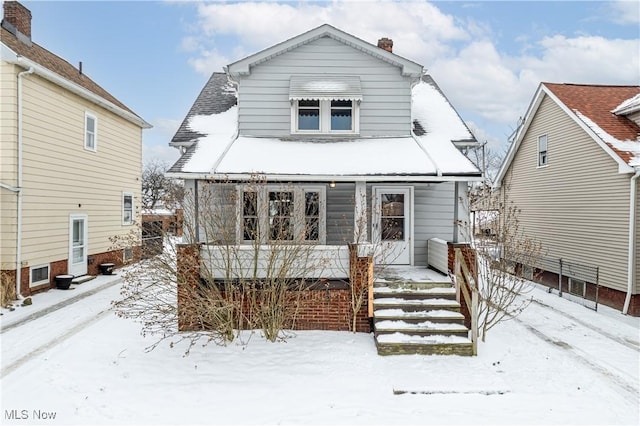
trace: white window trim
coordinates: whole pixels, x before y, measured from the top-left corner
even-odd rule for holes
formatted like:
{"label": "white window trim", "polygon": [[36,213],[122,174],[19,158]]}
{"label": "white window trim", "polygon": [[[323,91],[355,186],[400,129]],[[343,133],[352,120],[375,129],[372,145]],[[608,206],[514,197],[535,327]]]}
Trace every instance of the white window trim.
{"label": "white window trim", "polygon": [[[30,282],[30,287],[33,287],[45,284],[49,284],[50,282],[51,269],[49,264],[42,264],[40,265],[35,265],[30,267],[30,272],[29,276]],[[36,269],[44,268],[45,266],[47,269],[47,279],[34,282],[33,279],[33,270]]]}
{"label": "white window trim", "polygon": [[[549,135],[545,134],[544,135],[540,135],[537,140],[537,166],[538,168],[542,168],[547,167],[549,163],[548,160],[548,151],[549,145],[548,136]],[[545,138],[546,144],[545,157],[545,161],[543,165],[541,162],[541,154],[542,152],[540,148],[540,144],[541,138]]]}
{"label": "white window trim", "polygon": [[[122,217],[122,225],[133,225],[135,221],[134,219],[135,215],[135,201],[134,194],[131,192],[124,192],[123,190],[121,200],[122,208],[121,215],[122,213],[121,219]],[[131,220],[126,222],[125,217],[125,197],[130,195],[131,199]]]}
{"label": "white window trim", "polygon": [[275,191],[290,191],[294,193],[294,210],[293,214],[294,230],[294,236],[303,234],[305,223],[305,209],[304,202],[300,201],[305,199],[304,192],[318,192],[320,197],[319,202],[319,219],[318,240],[302,240],[294,238],[291,243],[299,244],[326,245],[326,186],[318,185],[299,185],[291,186],[271,185],[261,186],[257,188],[247,185],[238,185],[236,188],[237,193],[236,218],[236,240],[242,244],[254,244],[255,240],[244,240],[243,219],[243,192],[248,191],[252,191],[257,192],[257,199],[258,203],[257,207],[259,228],[261,232],[258,243],[266,244],[272,241],[268,239],[268,193]]}
{"label": "white window trim", "polygon": [[[84,132],[84,148],[89,151],[96,152],[98,144],[98,120],[97,116],[89,112],[85,111]],[[87,134],[88,130],[87,126],[88,122],[88,119],[93,119],[94,123],[93,143],[93,147],[88,146]]]}
{"label": "white window trim", "polygon": [[[319,100],[320,118],[320,130],[298,130],[298,108],[299,100],[291,100],[291,134],[320,134],[343,135],[359,134],[359,117],[360,101],[355,100],[351,100],[352,104],[352,130],[331,130],[331,100]],[[339,100],[337,97],[332,100]]]}

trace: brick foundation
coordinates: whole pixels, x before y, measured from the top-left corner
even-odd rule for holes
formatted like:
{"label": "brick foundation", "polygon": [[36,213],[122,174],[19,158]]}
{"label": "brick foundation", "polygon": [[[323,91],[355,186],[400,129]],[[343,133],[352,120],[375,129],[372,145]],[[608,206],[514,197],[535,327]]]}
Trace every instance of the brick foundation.
{"label": "brick foundation", "polygon": [[[598,303],[612,308],[618,310],[622,311],[626,297],[626,292],[613,289],[601,286],[598,290]],[[536,273],[535,281],[546,286],[554,289],[558,289],[559,279],[559,275],[555,273],[546,271],[540,271]],[[632,295],[628,311],[628,314],[632,316],[640,316],[640,294]],[[592,283],[586,283],[586,298],[591,301],[595,301],[596,285]],[[563,275],[562,286],[562,292],[568,292],[569,288],[569,278]]]}
{"label": "brick foundation", "polygon": [[[302,290],[292,290],[289,298],[293,303],[297,303],[295,316],[295,320],[288,328],[299,330],[325,330],[346,331],[351,330],[352,319],[351,298],[351,292],[348,283],[327,283],[317,283]],[[198,329],[202,326],[190,312],[191,295],[198,286],[201,290],[206,289],[206,284],[201,282],[200,275],[200,245],[177,245],[178,281],[178,328],[183,331]],[[360,281],[358,285],[366,285],[367,280],[372,279],[372,258],[358,258],[356,264],[359,268],[354,272]],[[357,332],[371,332],[367,309],[367,301],[366,294],[363,303],[357,314],[356,327]],[[246,316],[250,315],[247,302],[242,307]]]}
{"label": "brick foundation", "polygon": [[[21,276],[20,291],[23,296],[28,296],[45,291],[56,287],[55,279],[56,275],[68,274],[68,259],[63,259],[49,262],[50,279],[49,283],[44,284],[32,287],[29,286],[30,280],[30,267],[23,267],[21,271]],[[115,250],[101,253],[90,254],[87,259],[87,274],[92,275],[100,275],[99,266],[102,263],[113,263],[118,267],[123,266],[123,250]],[[5,284],[15,286],[16,274],[16,270],[2,270],[0,273]],[[134,259],[139,259],[139,247],[134,248]]]}

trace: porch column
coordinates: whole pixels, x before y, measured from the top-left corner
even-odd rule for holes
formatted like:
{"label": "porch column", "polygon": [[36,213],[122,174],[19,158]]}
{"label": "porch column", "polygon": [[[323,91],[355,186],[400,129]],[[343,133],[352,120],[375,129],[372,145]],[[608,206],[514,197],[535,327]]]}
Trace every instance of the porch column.
{"label": "porch column", "polygon": [[367,210],[366,187],[366,182],[362,181],[355,182],[354,203],[354,243],[368,242],[368,236],[367,232],[368,226]]}

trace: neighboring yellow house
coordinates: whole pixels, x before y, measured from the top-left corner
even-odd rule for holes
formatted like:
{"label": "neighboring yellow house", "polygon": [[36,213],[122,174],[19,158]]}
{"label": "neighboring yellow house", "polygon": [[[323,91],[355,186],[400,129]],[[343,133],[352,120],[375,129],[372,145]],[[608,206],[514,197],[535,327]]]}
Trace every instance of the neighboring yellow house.
{"label": "neighboring yellow house", "polygon": [[0,257],[3,292],[14,287],[23,295],[55,286],[55,276],[61,274],[79,276],[98,273],[98,265],[103,262],[123,263],[123,256],[131,256],[131,250],[110,251],[112,247],[109,237],[138,231],[134,223],[139,222],[142,158],[142,130],[151,126],[84,74],[81,65],[78,69],[31,40],[31,12],[18,2],[8,0],[4,5],[4,18],[1,25],[0,104],[0,172],[1,230]]}
{"label": "neighboring yellow house", "polygon": [[524,122],[510,148],[496,180],[505,204],[511,202],[520,209],[519,224],[529,237],[542,243],[545,259],[533,266],[541,270],[540,281],[554,287],[562,285],[561,290],[595,300],[595,283],[599,284],[598,299],[600,303],[619,309],[626,314],[640,316],[640,200],[640,86],[619,86],[541,83],[531,103]]}

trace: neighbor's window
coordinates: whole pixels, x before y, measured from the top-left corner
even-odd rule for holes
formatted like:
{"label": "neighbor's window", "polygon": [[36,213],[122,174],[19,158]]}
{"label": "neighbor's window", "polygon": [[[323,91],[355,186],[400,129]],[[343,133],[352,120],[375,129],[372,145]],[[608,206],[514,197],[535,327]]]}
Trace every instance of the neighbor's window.
{"label": "neighbor's window", "polygon": [[43,284],[48,284],[50,280],[49,275],[49,264],[46,265],[34,266],[30,268],[30,285],[31,287]]}
{"label": "neighbor's window", "polygon": [[131,193],[127,193],[123,193],[122,208],[122,221],[123,225],[128,225],[133,224],[133,207],[134,209],[133,194]]}
{"label": "neighbor's window", "polygon": [[572,278],[569,278],[569,293],[582,297],[586,297],[586,284],[584,281]]}
{"label": "neighbor's window", "polygon": [[85,114],[85,144],[84,142],[85,149],[96,151],[97,149],[97,117],[87,112]]}
{"label": "neighbor's window", "polygon": [[548,160],[547,153],[547,135],[543,135],[538,138],[538,166],[543,166],[547,165]]}
{"label": "neighbor's window", "polygon": [[292,110],[292,131],[300,133],[357,133],[358,129],[357,118],[357,103],[351,100],[299,100],[294,103]]}

